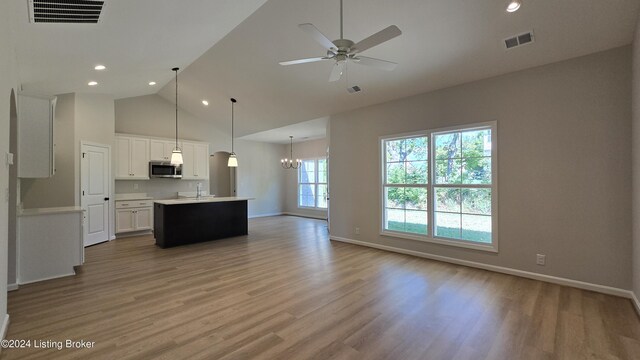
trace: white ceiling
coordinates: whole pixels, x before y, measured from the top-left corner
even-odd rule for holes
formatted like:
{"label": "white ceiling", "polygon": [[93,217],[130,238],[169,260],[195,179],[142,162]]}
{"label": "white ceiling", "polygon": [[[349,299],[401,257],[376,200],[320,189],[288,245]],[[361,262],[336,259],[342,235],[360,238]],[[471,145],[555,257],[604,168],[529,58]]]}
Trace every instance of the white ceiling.
{"label": "white ceiling", "polygon": [[[639,0],[525,0],[521,10],[512,14],[505,12],[506,0],[344,0],[345,37],[356,42],[392,24],[404,31],[401,36],[362,54],[400,63],[392,73],[353,64],[348,70],[349,85],[360,85],[364,91],[348,95],[346,79],[336,83],[327,82],[332,63],[326,62],[282,67],[278,61],[324,55],[323,49],[296,26],[310,21],[332,40],[339,35],[339,0],[293,0],[107,0],[102,21],[99,25],[63,25],[29,24],[26,0],[11,0],[15,11],[16,50],[24,90],[52,94],[75,92],[95,92],[111,94],[116,98],[144,95],[157,92],[171,102],[174,96],[171,67],[185,68],[180,75],[180,106],[194,115],[220,124],[221,129],[228,129],[230,118],[230,97],[237,97],[236,126],[238,137],[284,127],[283,131],[263,134],[264,139],[288,136],[289,125],[321,118],[340,112],[613,48],[631,43],[640,4]],[[503,39],[532,29],[535,33],[536,43],[506,51],[503,47]],[[94,72],[93,65],[104,63],[109,69],[103,73]],[[87,87],[88,80],[100,81],[96,88]],[[150,80],[159,83],[155,88],[147,85]],[[209,107],[202,106],[201,99],[209,100]]]}
{"label": "white ceiling", "polygon": [[[16,50],[23,89],[27,91],[49,94],[80,92],[109,94],[117,98],[136,96],[155,93],[173,77],[171,67],[186,67],[263,4],[267,0],[106,0],[100,24],[34,24],[29,22],[27,0],[11,0],[15,13]],[[98,63],[108,66],[106,71],[98,72],[93,69]],[[86,84],[91,80],[99,81],[99,86],[90,87]],[[148,85],[149,81],[158,82],[154,88]]]}
{"label": "white ceiling", "polygon": [[324,138],[326,137],[326,130],[329,119],[328,117],[320,118],[293,124],[240,137],[240,139],[254,141],[266,142],[270,143],[289,144],[290,142],[289,136],[293,136],[293,142],[301,142]]}
{"label": "white ceiling", "polygon": [[[324,50],[296,25],[310,21],[331,39],[337,38],[339,33],[339,0],[270,0],[192,64],[182,73],[180,82],[181,106],[198,116],[220,122],[227,128],[230,116],[228,97],[237,97],[236,128],[240,136],[322,117],[356,108],[596,52],[631,43],[640,4],[639,0],[525,0],[521,9],[515,13],[505,12],[506,0],[344,0],[345,37],[357,41],[392,24],[396,25],[404,32],[401,36],[362,54],[397,62],[398,66],[392,73],[353,64],[348,70],[350,84],[363,87],[362,93],[348,94],[346,79],[336,83],[327,82],[332,63],[326,62],[280,67],[279,61],[324,55]],[[502,39],[531,30],[535,31],[536,43],[504,51]],[[159,93],[170,101],[173,96],[173,85],[169,84]],[[203,108],[201,100],[206,98],[211,105]]]}

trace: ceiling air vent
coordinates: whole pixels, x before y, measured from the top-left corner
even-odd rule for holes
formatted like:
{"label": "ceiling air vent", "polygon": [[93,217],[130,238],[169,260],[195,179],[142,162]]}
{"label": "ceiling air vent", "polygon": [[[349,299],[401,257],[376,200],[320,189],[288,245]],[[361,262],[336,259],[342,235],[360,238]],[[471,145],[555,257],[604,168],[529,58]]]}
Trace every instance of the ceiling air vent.
{"label": "ceiling air vent", "polygon": [[94,24],[99,22],[105,1],[91,0],[29,0],[30,23],[73,23]]}
{"label": "ceiling air vent", "polygon": [[534,38],[533,31],[532,31],[525,33],[521,34],[505,39],[504,42],[506,49],[509,49],[523,45],[534,42]]}

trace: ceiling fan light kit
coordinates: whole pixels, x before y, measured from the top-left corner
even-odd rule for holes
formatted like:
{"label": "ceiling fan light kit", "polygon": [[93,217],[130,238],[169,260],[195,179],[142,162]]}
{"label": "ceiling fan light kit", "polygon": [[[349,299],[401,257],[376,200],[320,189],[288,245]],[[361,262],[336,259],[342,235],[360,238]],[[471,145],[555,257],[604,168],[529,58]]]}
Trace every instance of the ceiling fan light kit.
{"label": "ceiling fan light kit", "polygon": [[371,48],[390,40],[402,34],[401,30],[397,26],[392,25],[356,43],[348,39],[345,39],[343,35],[343,1],[340,0],[340,38],[332,42],[311,23],[300,24],[298,27],[307,33],[317,42],[327,50],[326,56],[286,61],[280,62],[280,65],[290,65],[308,63],[331,60],[335,62],[328,80],[332,82],[340,80],[344,72],[347,61],[388,71],[394,70],[398,63],[369,57],[361,56],[360,53]]}

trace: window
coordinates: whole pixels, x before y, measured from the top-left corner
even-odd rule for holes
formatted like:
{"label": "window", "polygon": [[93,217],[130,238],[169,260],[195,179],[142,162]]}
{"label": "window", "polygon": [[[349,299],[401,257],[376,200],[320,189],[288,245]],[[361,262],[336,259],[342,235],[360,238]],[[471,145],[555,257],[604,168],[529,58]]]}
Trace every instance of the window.
{"label": "window", "polygon": [[384,229],[422,235],[428,235],[428,141],[427,136],[419,136],[385,140],[384,145],[384,191],[384,212],[385,216]]}
{"label": "window", "polygon": [[497,251],[497,223],[496,165],[495,122],[448,129],[430,131],[381,139],[382,155],[382,234],[481,249]]}
{"label": "window", "polygon": [[298,175],[298,207],[327,209],[327,159],[304,159],[301,164]]}

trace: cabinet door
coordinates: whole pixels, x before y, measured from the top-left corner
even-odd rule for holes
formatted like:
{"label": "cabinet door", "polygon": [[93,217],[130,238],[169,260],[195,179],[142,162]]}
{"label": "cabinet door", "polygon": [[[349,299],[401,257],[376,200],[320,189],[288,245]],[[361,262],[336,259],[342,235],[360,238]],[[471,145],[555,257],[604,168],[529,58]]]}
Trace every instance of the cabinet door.
{"label": "cabinet door", "polygon": [[116,212],[116,233],[128,232],[136,230],[135,225],[134,213],[133,210],[127,209],[117,209]]}
{"label": "cabinet door", "polygon": [[42,98],[18,95],[18,112],[17,131],[18,137],[17,141],[19,158],[18,167],[18,177],[25,178],[47,178],[52,176],[54,172],[54,142],[53,138],[54,112],[54,102],[47,98]]}
{"label": "cabinet door", "polygon": [[182,147],[183,155],[183,165],[182,169],[183,179],[198,179],[195,175],[195,144],[191,143],[183,143]]}
{"label": "cabinet door", "polygon": [[115,139],[115,179],[130,179],[132,175],[131,168],[131,139],[127,137],[121,137],[117,136]]}
{"label": "cabinet door", "polygon": [[145,230],[152,229],[153,225],[152,207],[146,208],[138,208],[134,210],[135,222],[135,230]]}
{"label": "cabinet door", "polygon": [[141,138],[131,138],[131,171],[132,175],[131,178],[136,179],[148,179],[149,155],[149,140]]}
{"label": "cabinet door", "polygon": [[168,160],[167,155],[165,149],[165,143],[167,142],[160,140],[150,140],[150,160],[153,161],[164,161]]}
{"label": "cabinet door", "polygon": [[202,179],[206,180],[209,176],[209,148],[207,144],[199,144],[194,146],[194,152],[195,164],[194,174],[197,179]]}

